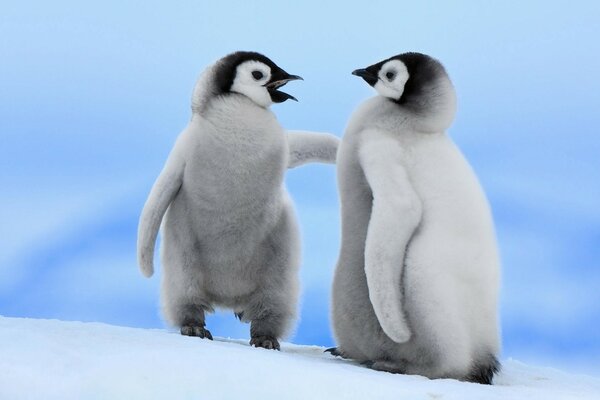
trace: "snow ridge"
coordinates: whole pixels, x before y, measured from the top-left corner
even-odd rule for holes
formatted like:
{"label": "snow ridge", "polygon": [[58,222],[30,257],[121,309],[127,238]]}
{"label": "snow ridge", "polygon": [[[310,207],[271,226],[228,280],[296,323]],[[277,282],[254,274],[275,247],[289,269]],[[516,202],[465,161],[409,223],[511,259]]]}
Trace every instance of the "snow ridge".
{"label": "snow ridge", "polygon": [[103,324],[0,317],[0,399],[262,399],[412,399],[454,399],[461,400],[478,399],[544,400],[563,399],[600,399],[600,379],[581,375],[574,375],[552,369],[529,366],[514,360],[506,360],[494,387],[450,380],[431,380],[418,376],[405,376],[373,371],[349,361],[339,359],[323,352],[324,348],[283,343],[281,352],[248,347],[247,341],[217,338],[213,341],[183,336],[173,332],[112,326]]}

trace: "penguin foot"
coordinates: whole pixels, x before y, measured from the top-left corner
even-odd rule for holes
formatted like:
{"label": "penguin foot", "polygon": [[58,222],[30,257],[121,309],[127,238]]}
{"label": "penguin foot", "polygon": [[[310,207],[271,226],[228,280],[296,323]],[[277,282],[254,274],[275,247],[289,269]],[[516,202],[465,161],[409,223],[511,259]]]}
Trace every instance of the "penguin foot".
{"label": "penguin foot", "polygon": [[367,361],[361,364],[368,366],[366,367],[379,371],[401,374],[405,374],[405,368],[397,363],[395,363],[388,361]]}
{"label": "penguin foot", "polygon": [[363,361],[359,364],[363,366],[364,366],[368,368],[371,368],[373,366],[374,362],[370,360],[365,360],[367,361]]}
{"label": "penguin foot", "polygon": [[332,348],[328,348],[323,352],[328,352],[333,356],[335,356],[345,358],[343,354],[339,349],[338,347],[330,347]]}
{"label": "penguin foot", "polygon": [[265,335],[259,336],[252,337],[250,341],[250,345],[256,347],[260,347],[268,349],[280,350],[280,345],[277,339],[271,336]]}
{"label": "penguin foot", "polygon": [[208,330],[203,327],[199,326],[195,326],[185,325],[180,328],[181,335],[199,337],[204,339],[205,338],[211,340],[213,340],[212,334]]}

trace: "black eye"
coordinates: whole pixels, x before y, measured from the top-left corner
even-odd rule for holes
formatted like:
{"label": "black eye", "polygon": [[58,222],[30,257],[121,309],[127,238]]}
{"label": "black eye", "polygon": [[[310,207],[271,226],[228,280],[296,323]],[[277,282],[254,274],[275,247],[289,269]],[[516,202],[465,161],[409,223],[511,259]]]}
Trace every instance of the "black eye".
{"label": "black eye", "polygon": [[390,81],[394,78],[395,74],[395,73],[391,71],[386,73],[386,79],[387,77],[388,81]]}
{"label": "black eye", "polygon": [[263,78],[263,76],[264,76],[262,72],[258,71],[253,71],[252,74],[255,80],[259,80]]}

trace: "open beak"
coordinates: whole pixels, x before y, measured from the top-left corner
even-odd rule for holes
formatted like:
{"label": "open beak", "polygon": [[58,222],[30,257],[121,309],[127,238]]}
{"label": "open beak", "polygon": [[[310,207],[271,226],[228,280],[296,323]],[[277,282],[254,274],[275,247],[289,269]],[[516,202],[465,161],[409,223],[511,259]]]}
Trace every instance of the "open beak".
{"label": "open beak", "polygon": [[370,86],[374,86],[377,83],[378,79],[378,75],[372,72],[367,69],[357,69],[352,72],[352,74],[360,77],[364,79]]}
{"label": "open beak", "polygon": [[300,76],[294,75],[289,74],[283,70],[278,70],[273,73],[271,80],[264,85],[267,89],[274,103],[280,103],[290,99],[295,101],[299,101],[295,97],[289,94],[284,92],[277,89],[285,85],[290,81],[297,80],[304,80]]}

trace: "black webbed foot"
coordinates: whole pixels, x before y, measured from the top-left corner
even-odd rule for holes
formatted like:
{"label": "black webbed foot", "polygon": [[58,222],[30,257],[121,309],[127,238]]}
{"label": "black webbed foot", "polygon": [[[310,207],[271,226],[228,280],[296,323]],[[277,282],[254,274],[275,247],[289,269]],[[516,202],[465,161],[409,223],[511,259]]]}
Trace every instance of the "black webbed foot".
{"label": "black webbed foot", "polygon": [[368,368],[372,368],[372,367],[374,364],[374,362],[370,360],[367,360],[362,362],[359,364]]}
{"label": "black webbed foot", "polygon": [[181,327],[180,331],[182,335],[188,336],[192,336],[209,339],[209,340],[213,340],[212,334],[208,330],[203,327],[199,326],[198,326],[185,325]]}
{"label": "black webbed foot", "polygon": [[342,352],[340,351],[338,347],[332,347],[327,349],[323,351],[329,353],[333,356],[341,357],[344,358],[344,356]]}
{"label": "black webbed foot", "polygon": [[367,366],[367,367],[375,370],[380,371],[398,374],[405,374],[405,370],[404,365],[394,362],[382,360],[378,361],[366,361],[360,364]]}
{"label": "black webbed foot", "polygon": [[256,336],[251,338],[250,343],[251,346],[260,347],[268,349],[280,350],[280,345],[277,339],[271,336],[264,335],[262,336]]}

